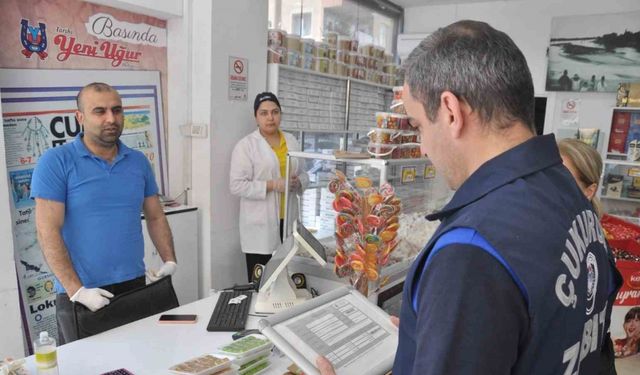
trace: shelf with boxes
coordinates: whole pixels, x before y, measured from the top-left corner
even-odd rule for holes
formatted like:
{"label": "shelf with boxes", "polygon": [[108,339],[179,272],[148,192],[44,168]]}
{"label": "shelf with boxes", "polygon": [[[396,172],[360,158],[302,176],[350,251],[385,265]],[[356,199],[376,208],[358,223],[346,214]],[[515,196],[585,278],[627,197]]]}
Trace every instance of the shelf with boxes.
{"label": "shelf with boxes", "polygon": [[370,122],[370,115],[378,111],[382,111],[390,105],[393,95],[392,86],[390,86],[317,72],[280,64],[268,64],[268,90],[278,95],[283,110],[282,125],[285,129],[315,130],[360,130],[366,128]]}
{"label": "shelf with boxes", "polygon": [[603,157],[603,171],[601,179],[601,185],[600,198],[602,199],[604,211],[609,214],[615,215],[627,220],[636,221],[640,220],[640,108],[626,107],[612,107],[611,126],[607,149]]}
{"label": "shelf with boxes", "polygon": [[267,50],[268,64],[278,64],[340,77],[347,77],[384,85],[394,86],[403,80],[401,69],[395,64],[393,55],[386,53],[384,48],[371,44],[359,45],[358,40],[345,36],[341,36],[334,32],[326,32],[323,41],[318,41],[308,38],[301,38],[297,35],[288,33],[284,30],[271,29],[268,31]]}

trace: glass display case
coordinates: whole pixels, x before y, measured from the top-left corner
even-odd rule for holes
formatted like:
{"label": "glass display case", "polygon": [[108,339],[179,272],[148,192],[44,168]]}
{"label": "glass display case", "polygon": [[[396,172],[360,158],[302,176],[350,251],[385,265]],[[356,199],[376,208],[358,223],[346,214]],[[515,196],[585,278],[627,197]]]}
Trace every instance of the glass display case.
{"label": "glass display case", "polygon": [[640,225],[640,162],[607,159],[603,161],[604,166],[601,181],[600,197],[605,212],[609,214],[614,215]]}
{"label": "glass display case", "polygon": [[[300,188],[296,182],[296,189],[288,189],[289,193],[298,195],[297,207],[287,207],[284,221],[300,220],[326,248],[329,262],[336,262],[336,243],[339,230],[336,226],[338,213],[334,202],[338,192],[328,186],[338,177],[343,175],[346,184],[353,187],[352,193],[365,197],[368,191],[382,191],[391,187],[395,198],[399,199],[399,212],[393,214],[399,226],[394,226],[396,246],[380,269],[380,280],[405,271],[429,239],[439,223],[425,220],[424,215],[442,208],[449,200],[453,193],[428,159],[338,159],[329,153],[290,152],[288,156],[288,180],[306,181]],[[370,186],[358,187],[356,182],[359,178],[369,181]]]}
{"label": "glass display case", "polygon": [[321,153],[331,153],[335,150],[349,151],[356,152],[365,151],[369,139],[366,131],[350,131],[346,130],[342,131],[282,129],[286,132],[293,134],[300,144],[302,152]]}

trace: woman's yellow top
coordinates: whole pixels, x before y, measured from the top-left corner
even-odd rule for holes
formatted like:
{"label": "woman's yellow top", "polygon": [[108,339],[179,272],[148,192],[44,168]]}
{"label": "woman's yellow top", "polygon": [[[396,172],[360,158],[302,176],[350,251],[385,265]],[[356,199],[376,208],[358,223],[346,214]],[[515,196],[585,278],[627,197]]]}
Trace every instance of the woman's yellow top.
{"label": "woman's yellow top", "polygon": [[[280,141],[279,146],[275,147],[271,146],[276,155],[279,162],[281,176],[283,179],[286,175],[286,157],[288,150],[285,138],[283,133],[279,130],[280,137]],[[284,193],[280,193],[280,207],[279,218],[284,219],[285,212],[285,208]]]}

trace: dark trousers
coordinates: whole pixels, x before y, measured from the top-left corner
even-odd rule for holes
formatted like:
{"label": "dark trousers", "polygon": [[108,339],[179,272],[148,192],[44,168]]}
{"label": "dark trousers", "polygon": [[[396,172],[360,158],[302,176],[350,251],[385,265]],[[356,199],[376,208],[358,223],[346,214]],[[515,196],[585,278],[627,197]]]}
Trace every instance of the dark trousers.
{"label": "dark trousers", "polygon": [[[251,282],[252,280],[253,270],[256,264],[266,265],[269,260],[271,259],[272,255],[245,253],[246,258],[248,281]],[[282,243],[283,237],[283,228],[284,222],[281,218],[280,223],[280,239]]]}
{"label": "dark trousers", "polygon": [[[56,316],[58,332],[58,344],[60,345],[77,340],[77,333],[73,311],[74,303],[70,301],[69,297],[67,293],[61,293],[56,295]],[[110,292],[116,296],[125,292],[145,286],[146,284],[145,275],[131,280],[120,283],[99,287]]]}

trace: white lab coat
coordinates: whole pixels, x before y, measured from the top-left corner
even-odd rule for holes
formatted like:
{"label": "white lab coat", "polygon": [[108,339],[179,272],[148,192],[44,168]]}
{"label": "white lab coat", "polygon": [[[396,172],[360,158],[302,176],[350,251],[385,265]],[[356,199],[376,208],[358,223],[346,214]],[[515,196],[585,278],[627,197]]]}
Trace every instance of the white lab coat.
{"label": "white lab coat", "polygon": [[[280,243],[279,232],[279,219],[280,193],[274,192],[266,192],[266,181],[281,178],[279,163],[276,154],[257,129],[239,141],[234,148],[231,159],[230,174],[230,190],[232,194],[240,197],[239,225],[241,248],[244,253],[261,254],[271,255]],[[289,227],[285,233],[290,233],[292,223],[298,215],[298,200],[296,194],[289,193]],[[291,134],[283,132],[289,151],[300,151],[299,143]],[[308,183],[308,178],[301,165],[295,167],[303,189]]]}

